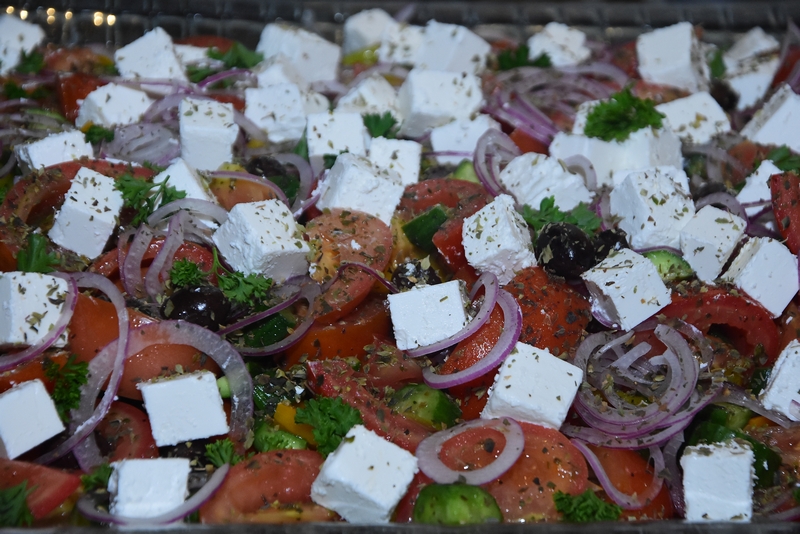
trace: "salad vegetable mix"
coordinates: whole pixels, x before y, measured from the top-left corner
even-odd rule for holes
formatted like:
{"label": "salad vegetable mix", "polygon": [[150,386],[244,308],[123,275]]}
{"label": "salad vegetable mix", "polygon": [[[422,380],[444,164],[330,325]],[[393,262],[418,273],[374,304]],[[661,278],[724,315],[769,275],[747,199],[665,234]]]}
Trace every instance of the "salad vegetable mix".
{"label": "salad vegetable mix", "polygon": [[347,18],[338,45],[299,27],[268,23],[255,50],[216,35],[175,39],[159,27],[117,50],[46,44],[44,30],[9,11],[0,22],[0,527],[106,524],[146,526],[175,523],[414,522],[448,525],[497,522],[653,520],[796,520],[800,485],[800,315],[797,296],[800,243],[800,95],[800,32],[792,23],[782,41],[756,27],[723,48],[703,41],[702,29],[685,22],[643,33],[633,42],[601,43],[564,24],[550,22],[521,43],[434,21],[418,27],[373,8]]}

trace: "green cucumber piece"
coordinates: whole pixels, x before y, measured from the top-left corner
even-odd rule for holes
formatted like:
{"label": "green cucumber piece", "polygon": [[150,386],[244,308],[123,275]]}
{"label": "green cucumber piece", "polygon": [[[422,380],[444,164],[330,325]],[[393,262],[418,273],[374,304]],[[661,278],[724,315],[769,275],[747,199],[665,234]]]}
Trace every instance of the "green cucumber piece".
{"label": "green cucumber piece", "polygon": [[254,437],[253,446],[259,452],[267,452],[272,450],[295,449],[307,449],[307,443],[305,439],[289,432],[274,427],[266,421],[262,421],[254,428]]}
{"label": "green cucumber piece", "polygon": [[642,253],[642,255],[650,260],[656,267],[662,280],[666,282],[683,280],[693,276],[694,272],[690,265],[684,259],[677,255],[666,250],[654,250]]}
{"label": "green cucumber piece", "polygon": [[453,173],[453,178],[470,182],[477,183],[481,183],[475,171],[473,161],[465,159],[458,165],[456,169]]}
{"label": "green cucumber piece", "polygon": [[452,426],[461,415],[461,411],[457,404],[442,391],[423,384],[410,384],[395,392],[390,403],[395,410],[408,416],[429,427],[439,429]]}
{"label": "green cucumber piece", "polygon": [[494,497],[481,487],[462,484],[431,484],[421,489],[413,510],[413,522],[420,523],[452,526],[459,525],[491,523],[500,523],[503,519],[502,513]]}
{"label": "green cucumber piece", "polygon": [[441,205],[436,205],[429,210],[406,223],[402,227],[403,231],[408,239],[411,243],[429,253],[435,251],[435,247],[432,241],[433,236],[447,219],[447,214]]}
{"label": "green cucumber piece", "polygon": [[749,421],[753,417],[754,412],[747,408],[728,403],[719,403],[711,405],[702,412],[699,417],[713,423],[721,425],[732,430],[741,430]]}

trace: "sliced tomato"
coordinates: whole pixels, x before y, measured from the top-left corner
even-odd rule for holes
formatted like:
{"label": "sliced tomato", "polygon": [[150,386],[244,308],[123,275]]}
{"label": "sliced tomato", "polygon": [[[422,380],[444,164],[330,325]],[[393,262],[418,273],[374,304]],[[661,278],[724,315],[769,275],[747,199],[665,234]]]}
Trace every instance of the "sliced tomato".
{"label": "sliced tomato", "polygon": [[118,401],[112,403],[106,415],[95,430],[96,434],[101,438],[102,447],[108,450],[110,462],[126,459],[143,459],[159,457],[159,452],[153,437],[148,417],[142,410],[124,402]]}
{"label": "sliced tomato", "polygon": [[[75,72],[68,74],[62,74],[57,77],[56,84],[56,88],[57,96],[62,113],[69,121],[73,122],[77,119],[82,101],[93,91],[109,82],[91,74],[80,72]],[[60,62],[65,59],[59,59]]]}
{"label": "sliced tomato", "polygon": [[181,38],[175,40],[176,44],[182,44],[194,46],[202,48],[216,48],[219,52],[224,53],[228,51],[235,43],[236,41],[225,37],[212,35],[194,35]]}
{"label": "sliced tomato", "polygon": [[48,378],[45,373],[45,362],[49,360],[60,367],[64,365],[68,358],[68,353],[63,351],[55,351],[43,354],[6,372],[0,373],[0,393],[6,391],[15,385],[32,380],[38,379],[42,381],[49,392],[52,392],[53,381]]}
{"label": "sliced tomato", "polygon": [[207,95],[216,101],[222,103],[228,103],[233,105],[234,109],[240,112],[244,112],[246,105],[245,100],[237,96],[232,94],[222,93],[211,93],[211,92]]}
{"label": "sliced tomato", "polygon": [[632,93],[639,98],[653,100],[656,104],[664,103],[688,96],[687,92],[681,89],[662,85],[649,83],[642,80],[637,80],[632,89]]}
{"label": "sliced tomato", "polygon": [[800,59],[800,46],[792,45],[787,48],[783,60],[775,74],[772,81],[772,87],[776,88],[786,81],[794,69]]}
{"label": "sliced tomato", "polygon": [[257,520],[259,510],[274,503],[287,505],[311,503],[311,486],[318,474],[324,458],[318,453],[310,450],[282,450],[257,454],[239,463],[231,468],[222,485],[212,498],[201,507],[199,513],[201,522],[209,524],[236,523],[244,523]]}
{"label": "sliced tomato", "polygon": [[38,520],[44,518],[68,499],[80,487],[80,476],[37,464],[0,458],[0,489],[7,489],[27,481],[27,489],[32,490],[27,499],[27,503],[33,517]]}
{"label": "sliced tomato", "polygon": [[781,338],[779,347],[781,351],[791,342],[800,338],[800,309],[796,303],[792,301],[787,306],[780,318],[776,321],[779,326]]}
{"label": "sliced tomato", "polygon": [[794,172],[784,172],[786,173],[772,175],[769,180],[772,197],[772,206],[779,231],[784,239],[786,245],[794,255],[800,252],[800,177]]}
{"label": "sliced tomato", "polygon": [[388,387],[393,390],[397,390],[410,383],[419,383],[423,382],[422,368],[417,361],[395,346],[376,339],[374,343],[368,348],[366,357],[361,358],[362,364],[360,371],[365,377],[367,386],[377,390],[384,390]]}
{"label": "sliced tomato", "polygon": [[451,469],[459,471],[470,471],[483,468],[495,461],[505,448],[506,442],[504,434],[497,429],[485,427],[476,427],[465,431],[450,439],[443,444],[439,455],[440,460]]}
{"label": "sliced tomato", "polygon": [[236,205],[240,203],[246,203],[277,198],[273,190],[269,186],[250,181],[227,178],[214,178],[209,185],[209,190],[214,194],[221,206],[230,211]]}
{"label": "sliced tomato", "polygon": [[638,69],[638,58],[636,50],[636,40],[612,46],[610,59],[611,63],[621,69],[631,78],[639,78]]}
{"label": "sliced tomato", "polygon": [[523,131],[517,128],[510,133],[510,138],[520,150],[523,153],[530,153],[549,154],[548,146],[537,139],[533,138]]}
{"label": "sliced tomato", "polygon": [[484,486],[495,498],[502,512],[506,522],[523,522],[557,520],[560,514],[556,511],[553,496],[557,490],[573,495],[582,493],[588,486],[588,470],[584,457],[571,443],[568,438],[556,430],[528,423],[521,423],[525,438],[525,443],[522,455],[512,467],[498,479]]}
{"label": "sliced tomato", "polygon": [[418,215],[439,204],[454,209],[460,208],[458,206],[480,205],[475,211],[492,201],[492,197],[481,184],[448,178],[436,178],[434,179],[426,180],[409,185],[405,189],[398,208],[402,212],[407,212],[414,216]]}
{"label": "sliced tomato", "polygon": [[[317,271],[311,276],[320,281],[329,280],[343,262],[356,262],[363,263],[381,272],[386,269],[391,257],[392,241],[391,229],[379,219],[362,212],[336,209],[324,213],[306,224],[306,237],[316,254],[314,261]],[[314,312],[317,320],[322,324],[328,324],[347,315],[366,298],[375,283],[373,276],[355,267],[346,269],[326,292],[318,298]]]}
{"label": "sliced tomato", "polygon": [[99,71],[106,71],[114,65],[114,61],[111,57],[99,53],[88,47],[65,47],[48,44],[45,48],[44,53],[45,66],[50,70],[61,73],[95,73]]}
{"label": "sliced tomato", "polygon": [[[186,241],[178,248],[173,257],[173,261],[186,259],[196,264],[203,271],[211,271],[213,264],[213,253],[201,245]],[[119,274],[119,251],[114,249],[97,258],[90,267],[90,271],[98,273],[114,281],[118,280]],[[165,243],[165,238],[157,238],[152,240],[142,258],[142,266],[148,266],[157,255]],[[209,275],[208,280],[212,283],[216,283],[216,276]]]}
{"label": "sliced tomato", "polygon": [[745,180],[748,174],[755,169],[756,163],[765,160],[767,155],[774,147],[757,144],[746,140],[735,145],[728,150],[728,153],[742,164],[746,172],[728,166],[723,168],[725,171],[725,178],[735,185]]}

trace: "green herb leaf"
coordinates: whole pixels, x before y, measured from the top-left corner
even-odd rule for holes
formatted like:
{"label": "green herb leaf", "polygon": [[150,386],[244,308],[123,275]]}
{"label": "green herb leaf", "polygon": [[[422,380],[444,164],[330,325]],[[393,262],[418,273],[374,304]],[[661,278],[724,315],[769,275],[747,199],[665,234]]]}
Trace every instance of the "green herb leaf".
{"label": "green herb leaf", "polygon": [[325,169],[331,169],[335,163],[335,162],[338,157],[338,155],[332,154],[325,154],[321,157],[323,157],[323,164]]}
{"label": "green herb leaf", "polygon": [[766,159],[771,161],[781,170],[786,172],[791,171],[800,172],[800,155],[795,154],[785,145],[784,145],[772,150],[766,155]]}
{"label": "green herb leaf", "polygon": [[543,53],[532,61],[528,59],[529,51],[529,47],[525,44],[521,44],[515,49],[509,49],[501,51],[498,55],[498,69],[502,71],[509,70],[519,67],[528,66],[532,66],[544,68],[553,66],[551,60],[547,53]]}
{"label": "green herb leaf", "polygon": [[13,175],[10,173],[5,176],[0,178],[0,205],[4,202],[6,195],[13,185]]}
{"label": "green herb leaf", "polygon": [[319,397],[308,401],[304,406],[298,409],[295,418],[295,422],[312,425],[314,438],[317,443],[317,449],[323,456],[327,456],[337,448],[348,431],[354,426],[363,422],[360,412],[346,403],[340,398]]}
{"label": "green herb leaf", "polygon": [[84,133],[86,141],[90,143],[95,144],[105,141],[112,142],[115,135],[113,130],[107,129],[97,125],[92,124]]}
{"label": "green herb leaf", "polygon": [[522,209],[522,216],[529,225],[533,227],[537,234],[547,223],[562,222],[573,224],[579,227],[588,234],[591,235],[599,230],[602,222],[600,218],[582,202],[572,210],[568,212],[561,211],[555,204],[553,196],[543,198],[540,203],[539,210],[535,210],[528,205],[524,205]]}
{"label": "green herb leaf", "polygon": [[29,55],[24,52],[21,52],[21,57],[20,62],[16,68],[17,72],[25,74],[38,74],[44,67],[44,56],[39,52],[34,50]]}
{"label": "green herb leaf", "polygon": [[226,438],[206,445],[206,457],[211,464],[218,468],[225,464],[234,465],[244,458],[240,455],[236,454],[233,443],[229,438]]}
{"label": "green herb leaf", "polygon": [[197,83],[220,71],[217,69],[206,66],[188,65],[186,69],[187,75],[189,79],[192,83]]}
{"label": "green herb leaf", "polygon": [[50,359],[46,359],[44,365],[45,376],[55,384],[51,396],[61,419],[65,422],[69,421],[69,411],[79,406],[81,396],[80,387],[88,382],[88,362],[75,362],[76,354],[71,354],[62,368]]}
{"label": "green herb leaf", "polygon": [[47,251],[48,239],[42,235],[37,233],[29,233],[27,241],[27,247],[20,250],[17,256],[17,270],[25,272],[48,273],[53,271],[55,267],[59,265],[59,260],[55,254]]}
{"label": "green herb leaf", "polygon": [[723,54],[722,50],[717,49],[714,53],[709,63],[710,74],[712,79],[720,79],[724,76],[726,71],[726,67],[723,58]]}
{"label": "green herb leaf", "polygon": [[3,88],[4,95],[7,100],[26,98],[28,97],[28,93],[21,87],[12,81],[5,81]]}
{"label": "green herb leaf", "polygon": [[0,489],[0,528],[7,527],[13,527],[30,526],[34,519],[28,506],[26,499],[33,489],[27,490],[28,481],[25,481],[17,485],[4,489]]}
{"label": "green herb leaf", "polygon": [[372,137],[384,137],[388,139],[392,139],[396,138],[398,127],[397,120],[393,117],[391,113],[387,111],[382,114],[367,114],[363,116],[363,121],[365,126]]}
{"label": "green herb leaf", "polygon": [[226,297],[233,301],[243,304],[253,304],[255,300],[260,300],[266,298],[269,290],[272,286],[272,279],[265,277],[261,274],[252,273],[247,275],[237,271],[228,271],[219,261],[217,249],[213,249],[214,260],[212,271],[217,277],[218,286],[222,290]]}
{"label": "green herb leaf", "polygon": [[598,138],[605,141],[625,141],[634,132],[647,127],[661,128],[664,115],[655,109],[655,103],[651,100],[640,99],[632,94],[628,86],[621,91],[611,96],[610,100],[596,104],[588,114],[584,130],[585,136]]}
{"label": "green herb leaf", "polygon": [[622,512],[621,507],[606,502],[602,500],[591,490],[586,490],[583,494],[573,496],[560,491],[556,491],[553,497],[557,511],[562,513],[565,521],[581,523],[601,521],[613,521],[619,519]]}
{"label": "green herb leaf", "polygon": [[223,54],[215,48],[210,48],[207,53],[208,57],[223,61],[227,69],[237,68],[246,69],[250,69],[259,63],[264,60],[263,53],[252,51],[239,42],[235,42],[231,48]]}
{"label": "green herb leaf", "polygon": [[115,188],[121,192],[123,197],[124,207],[135,210],[136,214],[132,221],[132,226],[137,226],[144,222],[157,208],[178,199],[185,198],[186,193],[168,185],[169,176],[163,182],[156,184],[133,176],[129,174],[123,174],[115,183]]}
{"label": "green herb leaf", "polygon": [[174,288],[187,287],[195,287],[201,285],[208,273],[201,270],[198,265],[187,258],[183,258],[174,262],[169,274],[171,284]]}
{"label": "green herb leaf", "polygon": [[108,463],[104,463],[97,466],[88,474],[81,476],[81,480],[84,490],[88,492],[107,488],[109,479],[112,473],[113,469]]}
{"label": "green herb leaf", "polygon": [[303,134],[297,144],[292,151],[293,153],[298,155],[307,161],[309,160],[308,144],[307,142],[306,131],[304,130]]}

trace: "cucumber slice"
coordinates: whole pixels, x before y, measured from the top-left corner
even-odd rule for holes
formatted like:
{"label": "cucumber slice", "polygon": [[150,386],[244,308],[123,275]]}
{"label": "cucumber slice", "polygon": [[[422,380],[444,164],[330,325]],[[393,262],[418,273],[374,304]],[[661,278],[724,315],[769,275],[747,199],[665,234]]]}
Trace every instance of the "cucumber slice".
{"label": "cucumber slice", "polygon": [[679,281],[692,277],[694,272],[690,265],[684,259],[677,255],[666,250],[654,250],[642,253],[642,255],[650,260],[656,267],[660,276],[664,282]]}
{"label": "cucumber slice", "polygon": [[471,182],[476,183],[481,183],[475,172],[473,161],[465,159],[458,165],[456,169],[453,173],[453,178],[457,179]]}
{"label": "cucumber slice", "polygon": [[406,415],[431,428],[439,429],[452,426],[461,415],[461,411],[455,402],[440,390],[432,388],[424,384],[409,384],[393,394],[391,404],[396,411]]}
{"label": "cucumber slice", "polygon": [[441,205],[436,205],[426,212],[418,216],[402,226],[403,231],[410,242],[425,251],[430,253],[436,251],[435,246],[432,241],[433,236],[447,219],[447,214]]}
{"label": "cucumber slice", "polygon": [[502,513],[494,497],[481,487],[462,484],[431,484],[421,489],[413,510],[413,522],[448,526],[489,523],[500,523],[503,519]]}
{"label": "cucumber slice", "polygon": [[712,404],[701,413],[699,417],[733,430],[741,430],[749,421],[753,417],[754,412],[747,408],[727,403],[719,403],[717,404]]}

